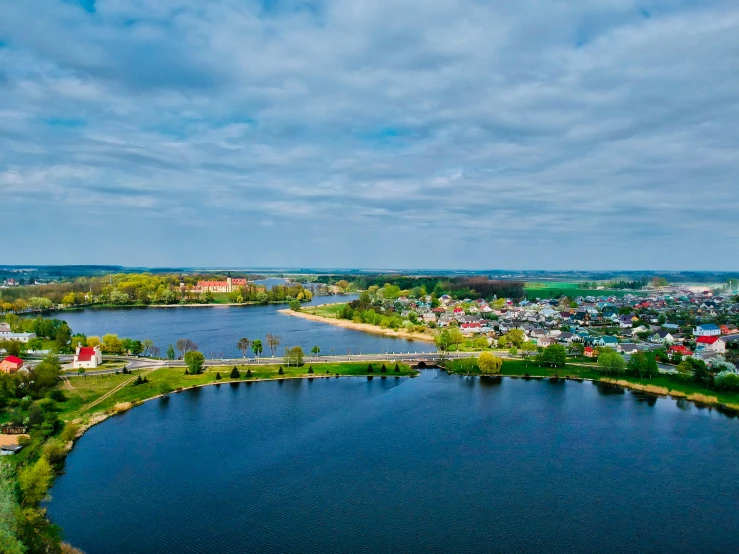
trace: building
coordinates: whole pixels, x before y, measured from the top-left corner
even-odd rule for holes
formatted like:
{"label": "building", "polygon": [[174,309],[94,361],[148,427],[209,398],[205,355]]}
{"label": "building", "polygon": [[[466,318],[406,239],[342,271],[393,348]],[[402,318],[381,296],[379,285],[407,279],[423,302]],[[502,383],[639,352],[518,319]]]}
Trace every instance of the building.
{"label": "building", "polygon": [[78,345],[75,352],[73,363],[73,368],[77,369],[80,368],[87,368],[85,369],[95,368],[102,364],[102,355],[100,346],[90,347],[83,347]]}
{"label": "building", "polygon": [[247,285],[247,279],[233,278],[229,277],[224,281],[198,281],[197,287],[193,288],[193,292],[202,293],[208,292],[215,293],[229,293],[237,291]]}
{"label": "building", "polygon": [[6,340],[15,341],[23,343],[27,343],[36,337],[35,333],[15,333],[8,331],[4,331],[0,330],[0,340]]}
{"label": "building", "polygon": [[723,354],[726,350],[726,342],[720,338],[715,336],[701,336],[696,339],[696,342],[699,349],[703,349]]}
{"label": "building", "polygon": [[590,358],[597,358],[598,354],[596,350],[592,347],[589,347],[589,346],[584,348],[584,356]]}
{"label": "building", "polygon": [[705,336],[717,336],[721,334],[721,330],[717,325],[713,324],[702,324],[695,327],[693,331],[694,336],[698,337]]}
{"label": "building", "polygon": [[0,449],[0,455],[5,456],[10,455],[14,455],[20,451],[23,447],[17,444],[11,444],[7,445],[3,445]]}
{"label": "building", "polygon": [[10,355],[8,356],[0,362],[0,373],[10,374],[11,373],[15,373],[22,369],[24,365],[24,361],[18,357]]}

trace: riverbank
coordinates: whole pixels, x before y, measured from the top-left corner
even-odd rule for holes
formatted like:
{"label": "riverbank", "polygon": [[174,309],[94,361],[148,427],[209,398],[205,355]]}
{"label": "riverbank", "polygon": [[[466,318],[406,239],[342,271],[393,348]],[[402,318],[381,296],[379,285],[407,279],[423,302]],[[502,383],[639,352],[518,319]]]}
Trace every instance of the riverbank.
{"label": "riverbank", "polygon": [[[337,318],[333,319],[290,309],[277,310],[281,314],[310,320],[349,329],[361,331],[369,333],[396,338],[402,338],[411,341],[415,340],[432,343],[434,342],[434,337],[424,333],[410,333],[405,330],[384,329],[377,326],[364,323],[358,323],[351,321]],[[319,308],[322,306],[315,306],[312,308]]]}

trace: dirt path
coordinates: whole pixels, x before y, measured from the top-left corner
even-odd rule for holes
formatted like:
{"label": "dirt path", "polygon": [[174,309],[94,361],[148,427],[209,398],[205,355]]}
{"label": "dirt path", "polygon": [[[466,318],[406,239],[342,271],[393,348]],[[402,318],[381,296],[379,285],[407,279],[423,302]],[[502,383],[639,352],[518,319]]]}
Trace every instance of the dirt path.
{"label": "dirt path", "polygon": [[83,413],[96,406],[114,394],[133,381],[141,375],[146,375],[150,370],[148,371],[143,371],[135,376],[123,382],[100,397],[94,401],[80,409],[79,412]]}

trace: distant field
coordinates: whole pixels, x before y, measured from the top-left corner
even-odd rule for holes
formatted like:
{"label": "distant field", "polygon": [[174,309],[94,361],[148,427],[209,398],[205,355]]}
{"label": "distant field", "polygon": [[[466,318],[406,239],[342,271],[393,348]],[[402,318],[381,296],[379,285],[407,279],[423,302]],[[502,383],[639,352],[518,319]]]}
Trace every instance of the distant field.
{"label": "distant field", "polygon": [[338,303],[336,304],[328,304],[323,306],[302,308],[301,311],[315,315],[330,318],[337,318],[339,311],[347,304],[343,303]]}
{"label": "distant field", "polygon": [[579,284],[570,282],[554,282],[550,283],[534,282],[525,283],[525,288],[524,292],[527,299],[532,300],[538,298],[558,298],[562,296],[567,296],[571,298],[582,296],[615,296],[620,297],[629,294],[639,295],[645,293],[640,291],[628,290],[600,290],[579,288]]}

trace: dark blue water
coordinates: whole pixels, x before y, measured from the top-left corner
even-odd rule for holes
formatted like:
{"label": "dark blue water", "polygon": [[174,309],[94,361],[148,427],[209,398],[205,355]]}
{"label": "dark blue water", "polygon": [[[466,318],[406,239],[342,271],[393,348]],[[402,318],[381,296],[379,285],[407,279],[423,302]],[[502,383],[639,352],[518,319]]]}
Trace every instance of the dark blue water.
{"label": "dark blue water", "polygon": [[88,431],[67,459],[66,472],[53,487],[50,517],[64,528],[67,540],[87,553],[276,552],[736,552],[739,546],[736,518],[739,499],[739,420],[669,399],[646,400],[629,392],[614,394],[591,383],[477,379],[427,371],[415,379],[348,378],[267,382],[202,388],[147,403]]}
{"label": "dark blue water", "polygon": [[[271,333],[281,337],[281,344],[276,354],[281,355],[285,346],[301,346],[306,353],[318,344],[323,354],[402,352],[430,351],[436,349],[431,343],[380,336],[280,314],[277,310],[286,309],[286,305],[263,305],[257,306],[235,306],[186,307],[125,309],[112,310],[104,309],[91,309],[62,313],[59,318],[66,320],[74,332],[81,332],[89,336],[110,333],[141,340],[151,338],[164,356],[169,344],[175,344],[178,338],[189,338],[195,341],[206,356],[216,358],[242,356],[235,345],[240,338],[261,339],[264,344],[263,356],[270,355],[264,335]],[[317,297],[307,305],[351,301],[354,296]]]}

